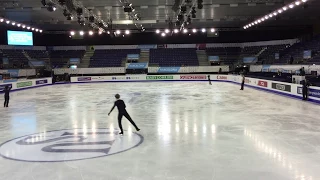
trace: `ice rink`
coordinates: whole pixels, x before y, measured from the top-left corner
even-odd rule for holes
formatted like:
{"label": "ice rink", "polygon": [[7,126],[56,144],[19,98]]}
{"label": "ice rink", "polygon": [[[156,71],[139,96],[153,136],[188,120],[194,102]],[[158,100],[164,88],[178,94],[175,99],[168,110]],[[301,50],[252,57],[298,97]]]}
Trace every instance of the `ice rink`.
{"label": "ice rink", "polygon": [[[207,82],[144,82],[142,83],[96,83],[55,85],[14,92],[11,93],[9,108],[0,108],[1,119],[0,124],[0,154],[0,179],[11,180],[150,180],[320,180],[320,122],[318,105],[249,88],[240,91],[240,85],[215,81],[211,87]],[[142,131],[136,133],[126,119],[122,120],[125,133],[124,137],[118,136],[117,109],[109,116],[107,115],[113,104],[116,92],[120,94],[127,105],[127,110]]]}

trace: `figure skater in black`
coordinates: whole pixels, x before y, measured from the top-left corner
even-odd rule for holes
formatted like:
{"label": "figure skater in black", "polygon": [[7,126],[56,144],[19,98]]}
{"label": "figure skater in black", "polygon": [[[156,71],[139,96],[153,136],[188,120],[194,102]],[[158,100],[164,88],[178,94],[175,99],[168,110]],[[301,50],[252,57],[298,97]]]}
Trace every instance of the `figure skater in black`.
{"label": "figure skater in black", "polygon": [[243,73],[242,75],[241,78],[242,76],[241,89],[239,90],[243,90],[244,88],[245,81],[245,77]]}
{"label": "figure skater in black", "polygon": [[212,85],[210,77],[210,75],[206,76],[208,77],[209,85]]}
{"label": "figure skater in black", "polygon": [[118,124],[121,131],[121,132],[118,134],[123,135],[122,121],[121,123],[121,121],[123,116],[125,116],[136,129],[138,131],[140,130],[136,125],[126,110],[126,106],[123,100],[120,99],[120,95],[118,94],[116,94],[115,97],[117,99],[114,104],[114,105],[108,114],[109,116],[111,112],[112,112],[115,107],[116,106],[117,106],[119,114],[118,115]]}
{"label": "figure skater in black", "polygon": [[5,86],[5,89],[3,90],[4,94],[4,99],[5,99],[4,103],[4,107],[8,107],[9,103],[10,95],[9,97],[10,91],[12,88],[13,87]]}

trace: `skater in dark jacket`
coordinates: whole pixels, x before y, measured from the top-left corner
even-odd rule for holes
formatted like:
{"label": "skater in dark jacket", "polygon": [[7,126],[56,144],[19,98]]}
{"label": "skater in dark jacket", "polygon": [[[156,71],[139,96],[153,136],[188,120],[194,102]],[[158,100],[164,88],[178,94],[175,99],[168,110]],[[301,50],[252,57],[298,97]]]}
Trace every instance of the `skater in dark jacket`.
{"label": "skater in dark jacket", "polygon": [[210,75],[206,76],[208,77],[209,85],[212,85],[210,77]]}
{"label": "skater in dark jacket", "polygon": [[118,109],[118,121],[119,127],[121,131],[119,134],[123,135],[122,121],[122,117],[125,116],[136,129],[138,131],[140,130],[136,125],[126,110],[126,106],[123,100],[120,99],[120,95],[118,94],[116,94],[115,97],[117,99],[114,104],[114,105],[108,114],[109,116],[110,114],[116,106]]}
{"label": "skater in dark jacket", "polygon": [[4,94],[4,99],[5,99],[4,103],[4,107],[8,107],[9,103],[10,95],[9,96],[10,92],[10,91],[12,88],[13,87],[5,86],[5,89],[3,90]]}
{"label": "skater in dark jacket", "polygon": [[244,88],[245,81],[245,77],[243,73],[242,76],[241,89],[239,90],[243,90]]}

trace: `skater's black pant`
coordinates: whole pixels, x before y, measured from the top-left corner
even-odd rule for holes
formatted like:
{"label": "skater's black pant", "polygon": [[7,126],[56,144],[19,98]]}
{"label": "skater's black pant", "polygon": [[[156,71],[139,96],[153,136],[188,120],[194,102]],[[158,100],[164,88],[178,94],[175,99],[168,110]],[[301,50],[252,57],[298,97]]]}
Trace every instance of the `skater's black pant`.
{"label": "skater's black pant", "polygon": [[243,90],[244,86],[244,82],[242,82],[241,85],[241,90]]}
{"label": "skater's black pant", "polygon": [[303,88],[302,90],[303,96],[303,100],[307,100],[308,98],[308,89],[307,88]]}
{"label": "skater's black pant", "polygon": [[122,122],[122,117],[125,116],[136,129],[137,130],[139,129],[131,118],[129,114],[128,115],[127,111],[123,111],[125,112],[119,112],[118,117],[118,121],[119,127],[121,131],[122,133],[123,131],[122,124],[121,120]]}
{"label": "skater's black pant", "polygon": [[7,95],[7,98],[5,95],[4,107],[8,107],[9,103],[9,99],[10,99]]}
{"label": "skater's black pant", "polygon": [[212,85],[211,80],[209,80],[209,85]]}

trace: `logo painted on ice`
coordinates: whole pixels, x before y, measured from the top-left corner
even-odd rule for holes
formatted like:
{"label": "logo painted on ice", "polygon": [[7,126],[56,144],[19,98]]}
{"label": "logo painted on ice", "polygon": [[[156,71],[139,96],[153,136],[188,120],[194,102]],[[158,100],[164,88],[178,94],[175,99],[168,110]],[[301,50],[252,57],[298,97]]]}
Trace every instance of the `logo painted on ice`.
{"label": "logo painted on ice", "polygon": [[143,141],[143,136],[142,136],[134,132],[130,138],[125,137],[117,138],[118,130],[112,131],[108,129],[70,129],[68,130],[59,130],[23,136],[6,142],[0,145],[0,155],[5,158],[13,160],[35,162],[51,162],[70,161],[88,159],[102,157],[123,152],[139,146]]}

